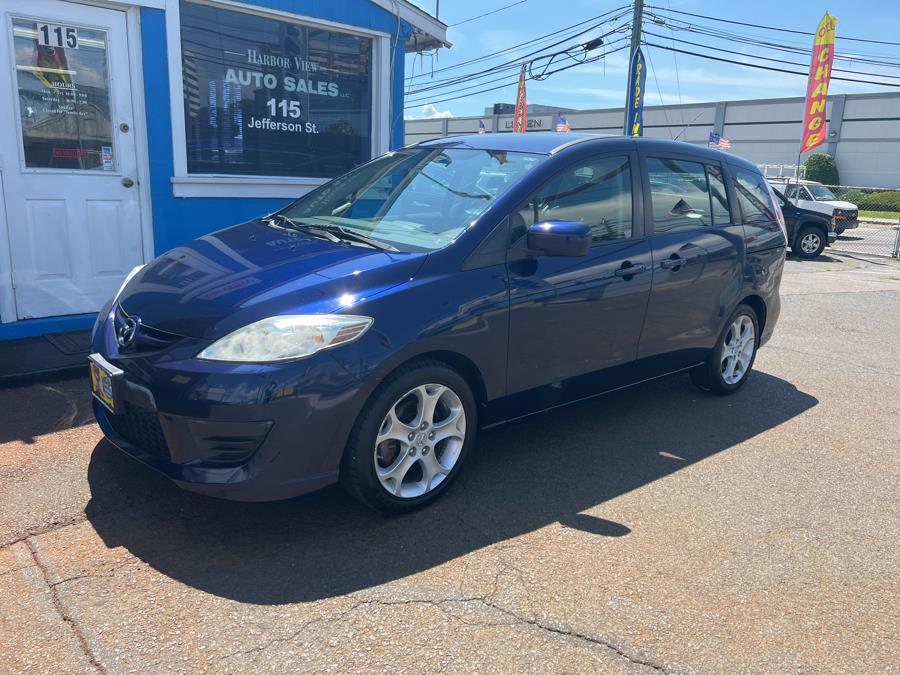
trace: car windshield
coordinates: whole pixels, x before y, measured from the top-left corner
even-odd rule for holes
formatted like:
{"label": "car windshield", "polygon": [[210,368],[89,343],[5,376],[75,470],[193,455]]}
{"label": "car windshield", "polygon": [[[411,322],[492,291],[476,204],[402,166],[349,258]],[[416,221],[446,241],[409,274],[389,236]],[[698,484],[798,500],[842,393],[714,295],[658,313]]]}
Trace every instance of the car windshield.
{"label": "car windshield", "polygon": [[826,187],[823,185],[808,185],[806,186],[815,200],[820,201],[824,201],[837,200],[836,196]]}
{"label": "car windshield", "polygon": [[460,148],[408,148],[384,156],[333,180],[301,198],[280,212],[281,222],[301,226],[331,228],[339,233],[338,228],[360,234],[406,252],[436,250],[448,245],[476,218],[527,172],[544,160],[544,155],[526,153]]}

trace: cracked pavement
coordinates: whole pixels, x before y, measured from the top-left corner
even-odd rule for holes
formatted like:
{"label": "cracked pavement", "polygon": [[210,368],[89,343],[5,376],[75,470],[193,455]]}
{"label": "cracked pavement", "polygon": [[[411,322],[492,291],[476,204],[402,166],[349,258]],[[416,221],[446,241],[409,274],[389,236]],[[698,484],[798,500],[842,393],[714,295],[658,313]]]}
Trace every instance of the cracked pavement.
{"label": "cracked pavement", "polygon": [[713,398],[693,388],[685,375],[654,382],[484,433],[461,478],[435,506],[391,520],[366,511],[334,488],[284,503],[234,504],[185,493],[105,443],[91,416],[85,380],[73,379],[0,391],[0,672],[328,671],[683,672],[896,672],[900,647],[900,461],[900,264],[832,253],[814,262],[789,261],[782,289],[783,313],[772,342],[760,351],[752,380],[733,398]]}

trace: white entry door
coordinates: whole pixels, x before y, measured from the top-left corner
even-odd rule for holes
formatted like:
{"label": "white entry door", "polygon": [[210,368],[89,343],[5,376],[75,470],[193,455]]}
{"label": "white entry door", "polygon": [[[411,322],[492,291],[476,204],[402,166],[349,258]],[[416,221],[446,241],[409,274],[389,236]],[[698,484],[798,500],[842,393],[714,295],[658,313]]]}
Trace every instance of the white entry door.
{"label": "white entry door", "polygon": [[3,13],[5,37],[0,43],[0,95],[0,121],[0,160],[16,313],[19,319],[95,312],[114,294],[126,273],[143,260],[142,232],[125,12],[54,0],[0,0]]}

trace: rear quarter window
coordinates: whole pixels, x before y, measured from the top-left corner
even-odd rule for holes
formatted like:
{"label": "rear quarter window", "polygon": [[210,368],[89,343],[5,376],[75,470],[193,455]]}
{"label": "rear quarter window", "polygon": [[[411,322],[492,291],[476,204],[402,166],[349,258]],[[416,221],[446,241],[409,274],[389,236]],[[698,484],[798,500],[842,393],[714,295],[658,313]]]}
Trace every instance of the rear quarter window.
{"label": "rear quarter window", "polygon": [[748,251],[784,246],[786,242],[767,183],[761,174],[743,170],[733,171],[733,184],[741,214],[741,221],[744,228]]}

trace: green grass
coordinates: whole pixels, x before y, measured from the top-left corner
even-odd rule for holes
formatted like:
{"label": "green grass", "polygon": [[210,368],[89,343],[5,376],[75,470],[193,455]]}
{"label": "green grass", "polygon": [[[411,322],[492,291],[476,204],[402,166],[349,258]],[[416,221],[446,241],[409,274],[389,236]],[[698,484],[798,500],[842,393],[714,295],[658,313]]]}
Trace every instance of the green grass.
{"label": "green grass", "polygon": [[896,220],[900,220],[900,212],[894,211],[885,211],[863,210],[859,210],[859,219],[868,218],[879,218]]}

